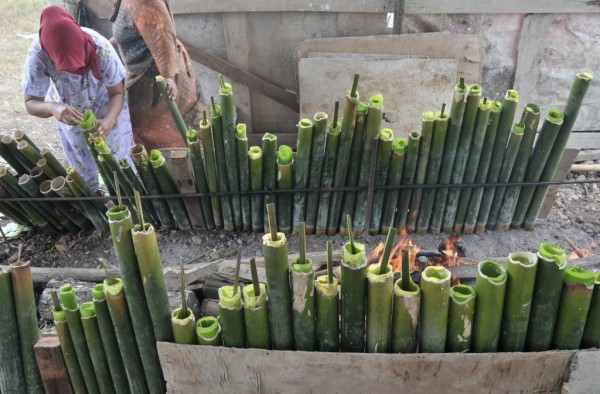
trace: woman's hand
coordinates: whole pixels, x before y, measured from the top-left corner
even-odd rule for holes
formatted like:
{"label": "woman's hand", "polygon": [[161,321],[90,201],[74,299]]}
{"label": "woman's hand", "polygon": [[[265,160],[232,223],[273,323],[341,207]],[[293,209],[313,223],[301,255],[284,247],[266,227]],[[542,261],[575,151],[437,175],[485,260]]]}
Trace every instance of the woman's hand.
{"label": "woman's hand", "polygon": [[62,123],[73,126],[76,126],[80,124],[83,118],[83,114],[78,110],[70,105],[56,103],[52,109],[52,113],[55,118]]}
{"label": "woman's hand", "polygon": [[93,137],[100,137],[105,138],[110,132],[114,127],[115,122],[116,121],[105,118],[103,119],[96,119],[97,124],[98,126],[97,131],[93,133]]}
{"label": "woman's hand", "polygon": [[177,98],[178,92],[177,86],[174,80],[174,78],[165,78],[167,95],[168,95],[170,99],[174,100]]}

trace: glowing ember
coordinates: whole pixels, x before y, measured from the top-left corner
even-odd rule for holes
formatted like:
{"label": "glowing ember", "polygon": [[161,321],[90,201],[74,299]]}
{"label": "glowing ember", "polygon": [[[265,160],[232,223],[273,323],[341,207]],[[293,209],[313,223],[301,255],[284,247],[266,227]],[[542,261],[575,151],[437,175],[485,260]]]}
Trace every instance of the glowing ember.
{"label": "glowing ember", "polygon": [[[403,228],[400,233],[400,238],[396,245],[392,249],[390,256],[390,263],[392,266],[394,272],[401,272],[402,252],[404,250],[409,250],[409,256],[411,271],[418,270],[418,265],[416,261],[417,254],[421,249],[421,248],[413,244],[407,233],[406,228]],[[368,256],[368,260],[369,264],[377,263],[381,257],[385,244],[382,241]]]}

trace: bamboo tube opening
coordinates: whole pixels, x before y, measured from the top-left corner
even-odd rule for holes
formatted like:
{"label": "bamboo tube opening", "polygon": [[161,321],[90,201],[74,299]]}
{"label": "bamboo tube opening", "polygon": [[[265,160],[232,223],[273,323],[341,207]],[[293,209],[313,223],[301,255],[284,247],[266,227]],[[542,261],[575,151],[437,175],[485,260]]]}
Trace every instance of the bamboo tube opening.
{"label": "bamboo tube opening", "polygon": [[465,302],[469,300],[475,296],[475,289],[468,285],[461,284],[457,285],[451,287],[450,292],[450,297],[454,299],[456,302],[460,303]]}
{"label": "bamboo tube opening", "polygon": [[30,172],[30,176],[34,178],[35,178],[43,174],[43,170],[38,166],[36,164],[36,167],[32,168]]}
{"label": "bamboo tube opening", "polygon": [[587,81],[593,79],[592,73],[588,72],[582,72],[577,74],[577,78],[586,80]]}
{"label": "bamboo tube opening", "polygon": [[2,135],[1,142],[4,144],[11,144],[14,139],[13,137],[8,135],[4,135],[3,137]]}
{"label": "bamboo tube opening", "polygon": [[26,174],[22,174],[18,179],[18,183],[19,185],[23,185],[28,183],[30,179],[30,176]]}
{"label": "bamboo tube opening", "polygon": [[270,247],[275,247],[273,248],[281,247],[286,245],[286,241],[285,234],[281,232],[277,232],[277,239],[273,241],[270,233],[265,234],[263,237],[263,245]]}
{"label": "bamboo tube opening", "polygon": [[598,278],[598,274],[592,271],[584,269],[580,267],[576,266],[566,266],[564,273],[564,280],[572,282],[582,283],[589,287],[592,287]]}
{"label": "bamboo tube opening", "polygon": [[519,94],[517,90],[510,89],[506,92],[505,96],[505,100],[508,100],[518,102],[519,98]]}
{"label": "bamboo tube opening", "polygon": [[450,114],[447,110],[443,113],[442,113],[439,111],[438,110],[435,114],[435,120],[438,121],[445,121],[449,119]]}
{"label": "bamboo tube opening", "polygon": [[232,88],[231,84],[227,82],[222,82],[219,88],[219,94],[222,95],[228,95],[232,94]]}
{"label": "bamboo tube opening", "polygon": [[367,104],[363,102],[359,102],[356,109],[357,114],[366,114],[368,110],[368,108]]}
{"label": "bamboo tube opening", "polygon": [[247,125],[243,123],[239,123],[236,127],[236,134],[238,138],[242,139],[246,139],[247,137]]}
{"label": "bamboo tube opening", "polygon": [[157,149],[152,149],[150,153],[150,155],[149,160],[153,167],[158,167],[165,163],[165,161],[164,157],[161,152]]}
{"label": "bamboo tube opening", "polygon": [[[40,192],[43,194],[47,194],[52,190],[51,185],[51,181],[49,180],[44,180],[40,185]],[[0,172],[1,170],[1,165],[0,167]]]}
{"label": "bamboo tube opening", "polygon": [[243,287],[242,292],[243,290],[243,296],[244,306],[247,308],[257,308],[262,306],[266,301],[266,287],[264,283],[259,283],[259,289],[260,293],[257,295],[252,284],[247,285]]}
{"label": "bamboo tube opening", "polygon": [[386,261],[384,267],[383,265],[384,272],[381,272],[383,261],[381,261],[377,264],[371,264],[368,268],[367,277],[369,281],[376,282],[386,281],[393,276],[393,271],[390,265]]}
{"label": "bamboo tube opening", "polygon": [[84,112],[82,120],[80,125],[80,129],[85,132],[90,131],[96,127],[96,121],[95,123],[96,118],[91,109],[86,109]]}
{"label": "bamboo tube opening", "polygon": [[80,305],[80,313],[82,318],[92,318],[96,316],[95,307],[93,301],[88,301],[90,302],[85,302]]}
{"label": "bamboo tube opening", "polygon": [[537,255],[533,253],[527,252],[520,252],[514,253],[509,254],[508,259],[509,263],[518,264],[524,267],[531,267],[537,265]]}
{"label": "bamboo tube opening", "polygon": [[482,98],[484,99],[480,99],[478,106],[479,106],[479,110],[484,110],[482,111],[490,110],[492,106],[493,101],[488,100],[487,98]]}
{"label": "bamboo tube opening", "polygon": [[422,279],[431,282],[439,283],[448,280],[450,277],[450,273],[445,267],[441,266],[429,266],[423,271],[422,275]]}
{"label": "bamboo tube opening", "polygon": [[146,233],[146,234],[154,231],[154,227],[149,223],[144,223],[143,227],[142,229],[142,225],[138,224],[137,224],[133,227],[133,231],[135,232]]}
{"label": "bamboo tube opening", "polygon": [[484,260],[479,264],[478,268],[479,272],[483,279],[486,279],[492,282],[500,284],[506,280],[506,271],[504,267],[498,263],[494,261],[490,260]]}
{"label": "bamboo tube opening", "polygon": [[324,112],[317,112],[316,114],[315,112],[314,118],[315,122],[320,122],[318,121],[326,120],[328,119],[328,115]]}
{"label": "bamboo tube opening", "polygon": [[556,245],[548,242],[544,242],[540,244],[538,252],[539,256],[547,260],[553,260],[561,268],[566,265],[566,257],[564,249],[563,249]]}
{"label": "bamboo tube opening", "polygon": [[263,153],[261,147],[257,146],[251,146],[249,150],[249,159],[252,160],[256,160],[262,157],[263,155]]}
{"label": "bamboo tube opening", "polygon": [[385,128],[381,130],[379,134],[379,137],[381,141],[392,141],[394,137],[393,132],[392,130],[388,128]]}
{"label": "bamboo tube opening", "polygon": [[129,162],[124,158],[120,158],[118,162],[120,167],[123,169],[129,169],[130,167]]}
{"label": "bamboo tube opening", "polygon": [[189,128],[186,134],[186,136],[188,143],[194,143],[198,142],[198,134],[196,130],[192,128]]}
{"label": "bamboo tube opening", "polygon": [[530,112],[534,114],[538,114],[540,111],[540,107],[536,104],[532,103],[528,103],[525,108],[527,112]]}
{"label": "bamboo tube opening", "polygon": [[313,270],[313,265],[311,259],[306,258],[304,263],[300,263],[300,257],[296,257],[298,258],[293,259],[291,267],[292,267],[292,270],[298,273],[309,273]]}
{"label": "bamboo tube opening", "polygon": [[348,242],[344,244],[342,251],[342,263],[351,268],[356,269],[360,269],[366,266],[367,262],[366,254],[365,250],[365,246],[366,245],[354,242],[354,247],[357,252],[352,254],[352,245]]}
{"label": "bamboo tube opening", "polygon": [[78,305],[77,298],[75,294],[74,290],[70,284],[65,284],[60,287],[59,292],[60,300],[64,308],[73,311],[78,309]]}
{"label": "bamboo tube opening", "polygon": [[131,216],[128,207],[123,205],[116,205],[118,206],[111,207],[106,213],[109,219],[109,220],[114,222],[123,220]]}
{"label": "bamboo tube opening", "polygon": [[393,141],[392,150],[393,152],[402,153],[406,151],[407,147],[407,143],[405,138],[397,138]]}
{"label": "bamboo tube opening", "polygon": [[0,165],[0,177],[6,175],[7,171],[7,169],[5,165]]}
{"label": "bamboo tube opening", "polygon": [[45,158],[42,158],[37,161],[36,166],[42,168],[46,166],[47,164],[47,162]]}
{"label": "bamboo tube opening", "polygon": [[29,266],[31,262],[27,261],[18,260],[10,264],[11,268],[24,268]]}
{"label": "bamboo tube opening", "polygon": [[57,322],[66,322],[66,318],[65,311],[63,310],[57,311],[53,306],[52,311],[52,313],[54,321]]}
{"label": "bamboo tube opening", "polygon": [[409,280],[408,290],[403,289],[402,284],[402,280],[401,278],[397,280],[396,281],[394,285],[394,293],[399,296],[409,297],[416,296],[420,294],[420,289],[418,285],[411,280],[410,282]]}
{"label": "bamboo tube opening", "polygon": [[17,142],[17,149],[21,150],[25,149],[29,146],[28,142],[24,140],[21,140]]}
{"label": "bamboo tube opening", "polygon": [[21,140],[25,137],[25,133],[24,132],[20,130],[16,130],[13,134],[13,135],[16,140]]}
{"label": "bamboo tube opening", "polygon": [[197,334],[208,340],[215,338],[219,334],[220,330],[219,324],[217,318],[211,316],[207,316],[198,320],[196,327]]}
{"label": "bamboo tube opening", "polygon": [[123,284],[122,285],[122,280],[118,278],[109,278],[104,281],[104,284],[105,294],[107,293],[112,296],[116,296],[121,292]]}
{"label": "bamboo tube opening", "polygon": [[146,153],[145,147],[141,144],[135,144],[130,150],[131,155],[134,156],[140,156]]}
{"label": "bamboo tube opening", "polygon": [[490,107],[491,112],[498,113],[500,113],[502,109],[503,105],[501,102],[497,101],[493,101],[491,104],[491,109]]}
{"label": "bamboo tube opening", "polygon": [[307,128],[313,126],[313,124],[311,120],[306,118],[302,119],[301,118],[299,125],[301,127]]}
{"label": "bamboo tube opening", "polygon": [[278,164],[283,165],[289,165],[292,163],[293,159],[293,152],[291,148],[289,146],[285,145],[280,145],[278,151]]}
{"label": "bamboo tube opening", "polygon": [[316,278],[315,288],[318,292],[327,297],[337,297],[338,291],[338,281],[336,277],[333,277],[331,283],[329,283],[329,279],[328,275],[321,275]]}
{"label": "bamboo tube opening", "polygon": [[413,131],[409,133],[409,138],[413,140],[419,140],[421,138],[421,134],[420,131]]}
{"label": "bamboo tube opening", "polygon": [[473,96],[480,95],[482,91],[481,85],[477,84],[474,84],[469,86],[469,95]]}
{"label": "bamboo tube opening", "polygon": [[369,106],[374,107],[380,107],[382,106],[384,102],[384,98],[381,92],[370,97],[369,102]]}
{"label": "bamboo tube opening", "polygon": [[171,313],[172,321],[173,322],[177,324],[183,325],[187,325],[190,321],[195,321],[195,318],[193,312],[190,308],[186,308],[188,313],[184,315],[182,307],[178,307]]}
{"label": "bamboo tube opening", "polygon": [[219,302],[220,306],[230,309],[238,309],[242,307],[242,296],[240,291],[234,293],[235,286],[223,286],[218,289]]}
{"label": "bamboo tube opening", "polygon": [[104,295],[105,288],[104,284],[100,283],[95,286],[92,290],[92,296],[94,301],[101,301],[105,300],[105,293]]}
{"label": "bamboo tube opening", "polygon": [[57,176],[59,177],[55,177],[51,182],[51,189],[54,191],[58,191],[62,189],[66,186],[66,181],[65,177],[61,176]]}
{"label": "bamboo tube opening", "polygon": [[433,121],[435,120],[435,116],[434,112],[430,111],[425,111],[427,112],[423,112],[422,117],[422,121],[426,122]]}
{"label": "bamboo tube opening", "polygon": [[559,109],[555,108],[551,108],[548,113],[546,118],[547,120],[556,124],[562,124],[564,117],[564,113]]}

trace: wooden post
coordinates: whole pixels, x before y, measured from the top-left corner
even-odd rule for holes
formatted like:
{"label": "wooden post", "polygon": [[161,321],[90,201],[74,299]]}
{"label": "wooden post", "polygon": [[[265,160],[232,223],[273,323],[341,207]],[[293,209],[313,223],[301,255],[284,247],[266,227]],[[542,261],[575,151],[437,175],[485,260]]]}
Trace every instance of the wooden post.
{"label": "wooden post", "polygon": [[72,388],[62,353],[59,340],[56,335],[42,337],[34,346],[34,351],[46,393],[51,394],[72,394]]}
{"label": "wooden post", "polygon": [[[196,189],[194,179],[191,172],[187,149],[172,149],[168,158],[171,164],[173,170],[173,174],[179,190],[181,194],[190,193],[196,193]],[[206,229],[199,197],[194,197],[192,198],[183,198],[193,230]]]}

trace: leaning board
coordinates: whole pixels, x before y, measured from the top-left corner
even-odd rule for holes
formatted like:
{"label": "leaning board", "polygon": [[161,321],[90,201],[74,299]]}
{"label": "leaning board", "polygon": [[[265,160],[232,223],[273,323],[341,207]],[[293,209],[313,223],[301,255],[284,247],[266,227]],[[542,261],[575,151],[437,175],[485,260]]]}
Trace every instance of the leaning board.
{"label": "leaning board", "polygon": [[369,354],[274,351],[254,349],[238,349],[203,346],[181,345],[159,342],[158,350],[169,393],[242,393],[266,392],[283,393],[306,392],[327,392],[331,393],[358,392],[398,393],[402,392],[421,393],[450,392],[560,392],[563,382],[568,379],[570,364],[576,351],[557,351],[533,353],[443,354]]}

